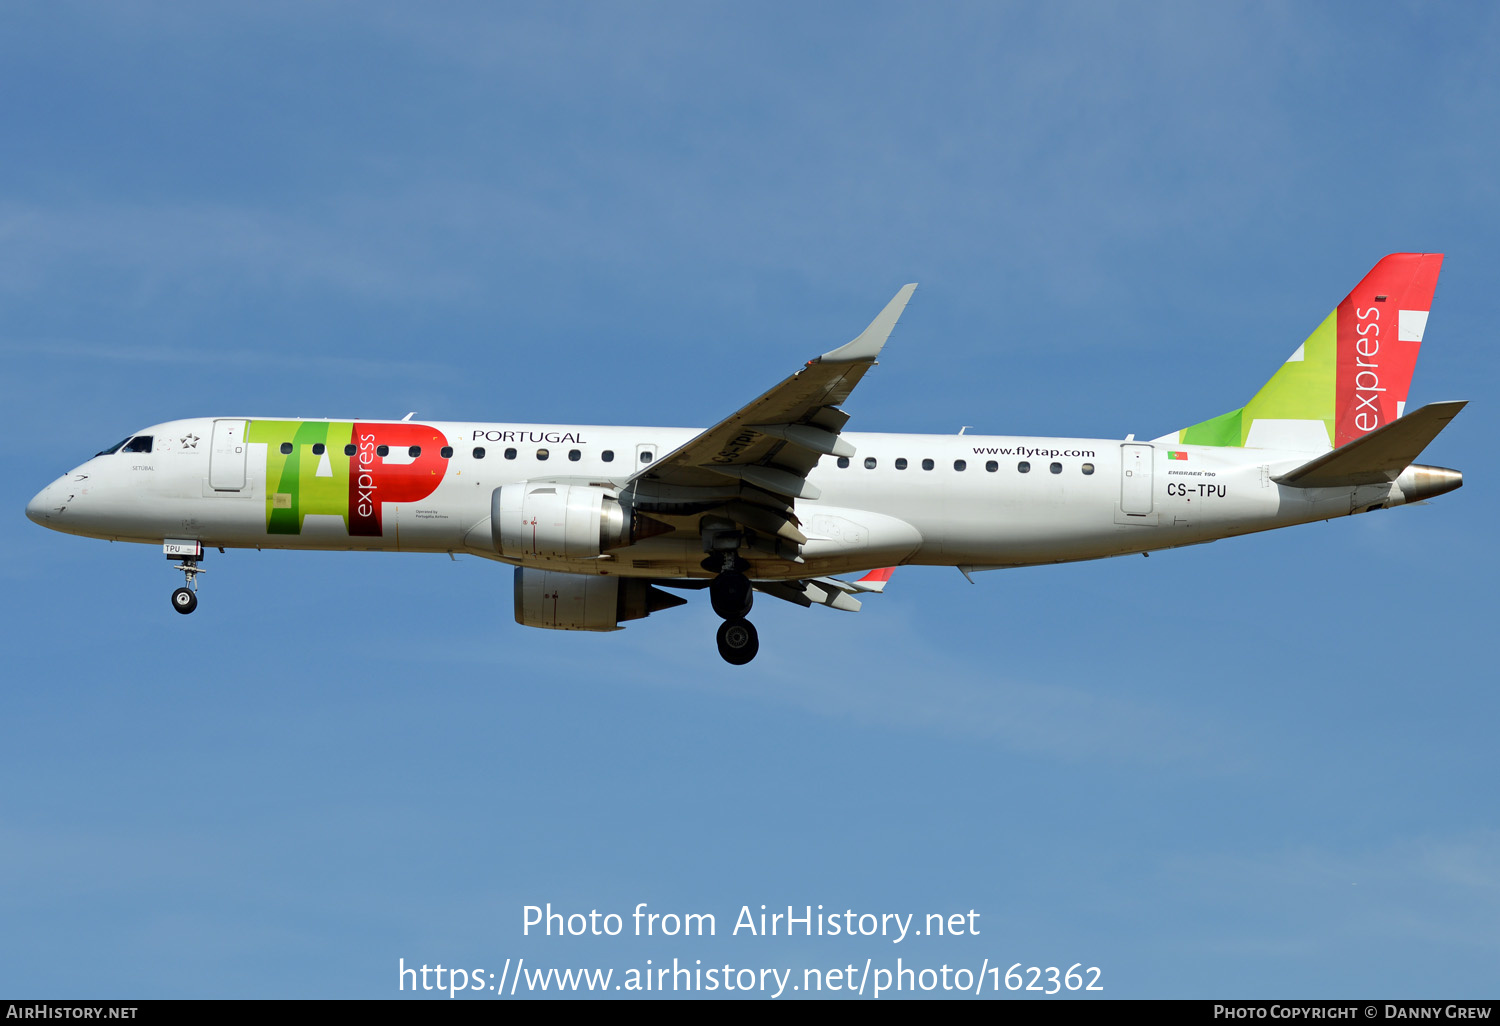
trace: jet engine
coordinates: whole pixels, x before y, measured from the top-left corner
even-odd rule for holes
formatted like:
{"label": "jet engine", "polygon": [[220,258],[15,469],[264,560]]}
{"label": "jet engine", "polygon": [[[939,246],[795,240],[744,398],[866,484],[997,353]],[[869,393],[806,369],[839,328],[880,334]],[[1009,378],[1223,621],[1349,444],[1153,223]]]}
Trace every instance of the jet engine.
{"label": "jet engine", "polygon": [[612,576],[589,576],[518,567],[514,576],[515,621],[525,626],[564,630],[609,631],[621,629],[619,622],[647,617],[651,612],[684,604],[686,599],[659,589],[642,580]]}
{"label": "jet engine", "polygon": [[602,552],[627,546],[635,541],[671,530],[670,526],[626,509],[611,490],[597,486],[524,481],[494,489],[491,505],[491,530],[495,550],[505,557],[528,560],[578,560],[598,557]]}

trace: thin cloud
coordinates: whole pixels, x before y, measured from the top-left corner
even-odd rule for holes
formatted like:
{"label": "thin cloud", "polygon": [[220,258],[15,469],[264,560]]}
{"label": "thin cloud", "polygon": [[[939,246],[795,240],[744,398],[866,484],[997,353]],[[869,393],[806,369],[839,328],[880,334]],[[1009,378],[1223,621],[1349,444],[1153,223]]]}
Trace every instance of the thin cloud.
{"label": "thin cloud", "polygon": [[[1000,743],[1008,750],[1067,761],[1160,765],[1211,756],[1215,772],[1236,765],[1232,739],[1214,725],[1191,721],[1187,716],[1069,682],[1049,683],[1014,679],[1005,673],[946,654],[899,620],[899,609],[889,608],[857,622],[853,617],[817,609],[776,612],[762,624],[763,649],[749,670],[732,670],[719,661],[710,639],[718,622],[704,616],[661,614],[661,623],[633,624],[634,634],[605,635],[599,647],[611,647],[611,678],[634,686],[730,694],[740,701],[781,705],[860,725]],[[550,646],[529,631],[514,638],[457,643],[446,647],[439,657],[453,662],[516,667],[535,658],[540,679],[588,674],[599,664],[595,646],[575,635]],[[830,632],[837,632],[839,656],[830,657]],[[757,607],[775,601],[762,596]]]}
{"label": "thin cloud", "polygon": [[81,360],[153,365],[198,366],[207,365],[248,370],[284,373],[290,363],[301,369],[333,375],[376,378],[419,379],[448,383],[458,372],[451,365],[437,363],[320,355],[300,352],[294,356],[279,351],[206,349],[202,351],[143,346],[106,346],[64,341],[0,340],[0,353],[17,356],[25,355],[64,361]]}
{"label": "thin cloud", "polygon": [[1379,847],[1341,850],[1316,846],[1172,858],[1164,868],[1177,893],[1200,908],[1216,908],[1223,921],[1236,923],[1234,934],[1214,941],[1220,949],[1291,954],[1325,952],[1351,943],[1387,940],[1409,944],[1415,939],[1500,950],[1500,938],[1493,925],[1500,912],[1500,830],[1441,836],[1429,835],[1401,838]]}
{"label": "thin cloud", "polygon": [[466,271],[429,261],[409,237],[380,238],[382,231],[394,234],[382,204],[369,200],[329,214],[305,216],[230,204],[101,204],[55,205],[9,203],[0,205],[0,288],[13,293],[35,292],[84,270],[121,272],[148,289],[199,290],[220,285],[227,275],[239,286],[312,287],[342,291],[373,299],[450,298],[467,294],[473,285]]}

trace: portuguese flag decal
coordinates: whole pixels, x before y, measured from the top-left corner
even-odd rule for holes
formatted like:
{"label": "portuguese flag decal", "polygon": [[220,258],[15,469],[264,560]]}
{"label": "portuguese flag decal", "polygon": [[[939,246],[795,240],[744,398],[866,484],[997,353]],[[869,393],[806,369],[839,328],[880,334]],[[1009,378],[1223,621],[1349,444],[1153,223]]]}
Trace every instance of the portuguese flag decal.
{"label": "portuguese flag decal", "polygon": [[1189,455],[1184,451],[1168,451],[1167,456],[1169,460],[1187,461]]}

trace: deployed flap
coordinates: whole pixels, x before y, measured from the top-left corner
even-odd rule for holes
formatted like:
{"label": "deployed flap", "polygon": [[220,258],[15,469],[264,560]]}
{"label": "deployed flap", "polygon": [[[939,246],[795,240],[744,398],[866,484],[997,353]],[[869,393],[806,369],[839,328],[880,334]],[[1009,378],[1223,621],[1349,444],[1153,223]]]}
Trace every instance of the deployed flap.
{"label": "deployed flap", "polygon": [[1465,400],[1429,404],[1275,478],[1278,483],[1305,488],[1350,486],[1394,481],[1457,414],[1466,404]]}
{"label": "deployed flap", "polygon": [[853,596],[860,593],[881,593],[895,569],[891,567],[873,570],[855,581],[846,581],[831,577],[823,577],[794,581],[766,581],[753,583],[756,589],[770,595],[806,607],[816,603],[846,611],[859,611],[862,602]]}
{"label": "deployed flap", "polygon": [[828,578],[806,580],[786,581],[756,581],[753,586],[757,591],[806,607],[816,603],[844,611],[858,612],[862,603],[851,595],[847,583]]}
{"label": "deployed flap", "polygon": [[[911,283],[902,288],[862,334],[846,345],[822,355],[726,419],[639,471],[631,481],[642,486],[650,482],[681,487],[722,487],[728,478],[737,480],[789,505],[794,498],[817,499],[817,489],[804,480],[822,454],[853,455],[852,446],[837,436],[849,417],[838,409],[876,359],[917,285]],[[742,496],[754,502],[753,493]]]}

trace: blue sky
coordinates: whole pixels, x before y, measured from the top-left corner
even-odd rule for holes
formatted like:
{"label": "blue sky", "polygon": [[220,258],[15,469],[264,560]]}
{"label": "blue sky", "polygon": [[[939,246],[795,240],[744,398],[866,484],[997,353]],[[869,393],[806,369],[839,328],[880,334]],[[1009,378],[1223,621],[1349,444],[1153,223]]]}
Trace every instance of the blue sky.
{"label": "blue sky", "polygon": [[[33,996],[395,996],[397,964],[643,967],[646,958],[801,968],[859,963],[1100,965],[1107,996],[1493,996],[1500,941],[1500,825],[1495,790],[1493,414],[1500,19],[1492,5],[342,4],[50,4],[0,10],[0,388],[12,430],[0,575],[7,672],[0,718],[0,993]],[[510,571],[488,562],[425,556],[235,552],[209,560],[198,613],[180,618],[166,601],[175,576],[157,551],[48,533],[23,518],[25,500],[55,476],[135,428],[180,416],[239,414],[708,425],[862,327],[904,281],[923,283],[883,358],[848,405],[852,429],[1151,437],[1241,405],[1379,257],[1403,249],[1447,253],[1411,401],[1474,400],[1424,458],[1466,471],[1466,487],[1431,504],[1134,559],[986,574],[908,568],[858,616],[759,602],[762,655],[743,670],[718,660],[705,601],[600,637],[528,630],[512,622]],[[724,937],[741,904],[905,913],[980,911],[981,936],[906,941]],[[714,912],[721,934],[710,941],[522,937],[521,906],[549,902],[564,910]]]}

